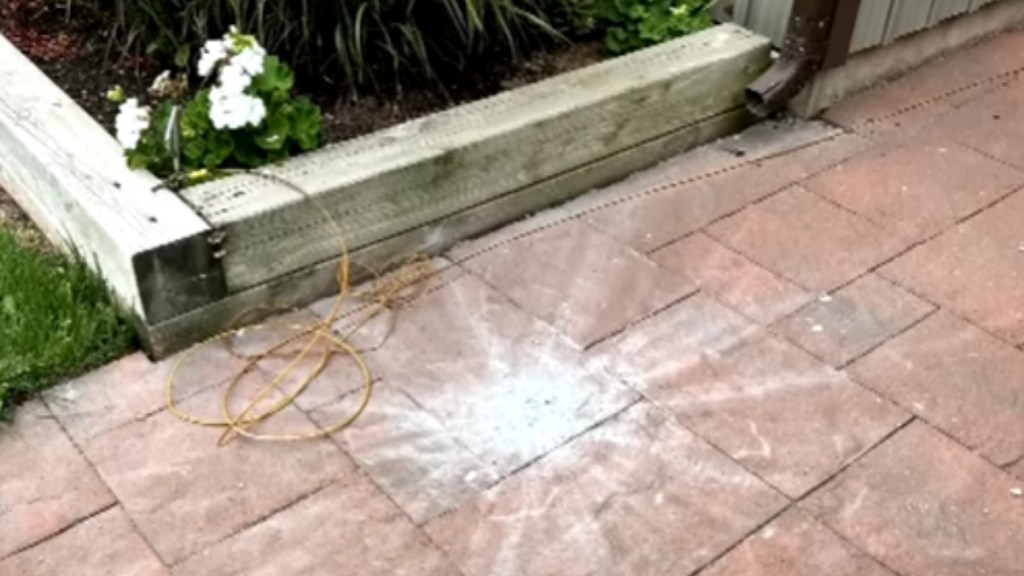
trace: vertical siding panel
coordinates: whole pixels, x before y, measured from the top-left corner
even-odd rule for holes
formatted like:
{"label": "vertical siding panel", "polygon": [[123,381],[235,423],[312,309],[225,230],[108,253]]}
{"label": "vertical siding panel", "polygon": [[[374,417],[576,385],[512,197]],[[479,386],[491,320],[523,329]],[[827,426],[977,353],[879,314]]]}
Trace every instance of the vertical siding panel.
{"label": "vertical siding panel", "polygon": [[893,0],[862,0],[858,14],[851,43],[851,53],[873,47],[882,43],[885,30]]}
{"label": "vertical siding panel", "polygon": [[899,37],[922,29],[927,26],[932,4],[931,0],[894,0],[893,10],[883,38],[884,42],[887,43]]}
{"label": "vertical siding panel", "polygon": [[934,25],[948,18],[967,12],[971,4],[971,0],[935,0],[932,7],[932,12],[929,19],[929,26]]}
{"label": "vertical siding panel", "polygon": [[776,46],[781,46],[787,27],[794,0],[751,0],[747,17],[747,27],[772,39]]}
{"label": "vertical siding panel", "polygon": [[749,20],[749,11],[751,2],[758,1],[756,0],[736,0],[733,10],[733,21],[737,24],[752,29]]}

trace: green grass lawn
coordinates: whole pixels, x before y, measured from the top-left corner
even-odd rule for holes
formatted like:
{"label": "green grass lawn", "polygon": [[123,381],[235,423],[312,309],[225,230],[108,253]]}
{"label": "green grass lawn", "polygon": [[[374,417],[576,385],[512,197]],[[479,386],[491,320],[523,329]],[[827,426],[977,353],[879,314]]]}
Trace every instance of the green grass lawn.
{"label": "green grass lawn", "polygon": [[132,345],[132,332],[119,316],[102,282],[82,263],[50,250],[9,227],[0,226],[0,420],[10,418],[16,406],[43,389],[58,383],[61,379],[87,371],[128,352]]}

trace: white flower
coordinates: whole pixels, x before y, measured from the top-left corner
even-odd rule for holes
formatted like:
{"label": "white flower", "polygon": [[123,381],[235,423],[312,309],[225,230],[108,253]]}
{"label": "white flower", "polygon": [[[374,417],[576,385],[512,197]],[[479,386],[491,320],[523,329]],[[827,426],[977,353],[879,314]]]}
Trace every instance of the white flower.
{"label": "white flower", "polygon": [[249,124],[255,127],[260,125],[267,116],[267,110],[265,102],[261,98],[255,97],[249,97],[247,101],[246,119]]}
{"label": "white flower", "polygon": [[217,40],[207,40],[201,51],[197,72],[203,77],[208,77],[219,63],[230,55],[228,47],[228,43],[223,40]]}
{"label": "white flower", "polygon": [[232,58],[232,65],[240,66],[248,75],[254,77],[262,73],[264,68],[264,60],[267,54],[265,49],[258,44],[254,43],[252,45],[245,48],[242,51]]}
{"label": "white flower", "polygon": [[116,135],[118,141],[125,150],[134,150],[137,146],[142,132],[148,128],[150,120],[150,112],[148,107],[140,107],[137,98],[130,98],[121,105],[118,116],[115,121]]}
{"label": "white flower", "polygon": [[210,113],[210,118],[215,128],[236,130],[247,126],[257,126],[265,119],[267,112],[265,104],[260,98],[242,93],[233,93],[219,86],[212,89],[210,93],[211,104]]}
{"label": "white flower", "polygon": [[232,59],[226,66],[222,67],[219,77],[220,86],[228,93],[237,94],[241,94],[250,86],[252,79],[245,71],[243,67],[239,65]]}

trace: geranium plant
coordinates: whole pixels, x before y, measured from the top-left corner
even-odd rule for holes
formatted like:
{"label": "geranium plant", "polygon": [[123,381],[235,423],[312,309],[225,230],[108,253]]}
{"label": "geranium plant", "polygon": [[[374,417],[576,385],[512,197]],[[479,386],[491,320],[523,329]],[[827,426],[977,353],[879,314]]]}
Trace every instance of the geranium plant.
{"label": "geranium plant", "polygon": [[149,90],[154,107],[142,106],[137,98],[126,99],[119,89],[112,90],[110,98],[122,101],[116,121],[116,136],[126,153],[128,164],[135,169],[146,169],[163,178],[184,177],[190,174],[206,174],[219,168],[252,168],[286,158],[298,151],[309,151],[319,146],[321,133],[321,114],[319,108],[306,99],[293,97],[294,75],[287,65],[267,53],[255,38],[233,29],[221,39],[208,40],[202,48],[197,65],[197,73],[203,80],[200,90],[190,91],[188,75],[163,72]]}

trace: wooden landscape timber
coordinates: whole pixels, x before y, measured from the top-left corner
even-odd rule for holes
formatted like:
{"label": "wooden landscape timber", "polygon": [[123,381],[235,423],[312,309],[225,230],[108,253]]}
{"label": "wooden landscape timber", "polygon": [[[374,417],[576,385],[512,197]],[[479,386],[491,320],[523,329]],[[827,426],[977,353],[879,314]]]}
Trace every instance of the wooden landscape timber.
{"label": "wooden landscape timber", "polygon": [[7,191],[51,241],[83,256],[104,278],[126,311],[140,319],[146,318],[143,294],[139,291],[133,260],[140,254],[209,232],[209,225],[182,200],[168,191],[153,192],[158,180],[149,173],[129,170],[118,142],[0,34],[0,187]]}
{"label": "wooden landscape timber", "polygon": [[[147,351],[159,358],[224,330],[245,310],[271,311],[308,304],[337,290],[338,237],[323,210],[341,227],[358,279],[414,253],[439,253],[455,243],[609,183],[693,147],[740,130],[752,120],[744,108],[744,87],[770,64],[769,40],[734,25],[728,24],[291,159],[264,170],[299,187],[301,194],[270,177],[239,175],[184,190],[179,198],[166,192],[153,193],[154,176],[127,171],[115,141],[7,43],[0,40],[0,148],[0,181],[42,226],[86,256],[104,274],[135,317]],[[16,87],[28,77],[45,95],[32,98]]]}

